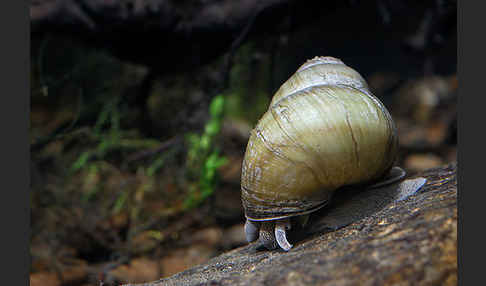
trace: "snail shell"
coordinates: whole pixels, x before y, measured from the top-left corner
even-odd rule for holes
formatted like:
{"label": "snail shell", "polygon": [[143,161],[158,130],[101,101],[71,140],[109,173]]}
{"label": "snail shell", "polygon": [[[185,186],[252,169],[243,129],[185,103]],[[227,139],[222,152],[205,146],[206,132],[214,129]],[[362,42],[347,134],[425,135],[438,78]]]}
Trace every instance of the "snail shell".
{"label": "snail shell", "polygon": [[306,62],[281,86],[272,99],[270,106],[251,133],[243,161],[241,181],[242,201],[247,221],[264,221],[277,220],[313,212],[326,204],[336,190],[343,186],[370,184],[376,182],[390,170],[398,152],[398,141],[395,125],[389,113],[384,106],[370,91],[366,82],[359,73],[344,64],[341,60],[330,57],[317,57]]}

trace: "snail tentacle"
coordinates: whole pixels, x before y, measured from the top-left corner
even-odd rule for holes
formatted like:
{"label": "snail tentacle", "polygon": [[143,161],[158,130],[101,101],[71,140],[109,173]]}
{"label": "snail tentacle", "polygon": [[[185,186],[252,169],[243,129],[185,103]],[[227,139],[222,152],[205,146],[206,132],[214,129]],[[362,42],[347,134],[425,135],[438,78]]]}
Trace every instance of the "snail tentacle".
{"label": "snail tentacle", "polygon": [[293,245],[288,242],[286,236],[286,230],[289,230],[291,226],[290,221],[290,219],[283,219],[285,220],[280,220],[276,222],[275,227],[275,237],[278,244],[283,250],[288,251],[292,248]]}
{"label": "snail tentacle", "polygon": [[246,239],[249,243],[254,241],[258,239],[259,233],[259,227],[258,223],[254,222],[251,221],[247,219],[245,224],[244,227]]}

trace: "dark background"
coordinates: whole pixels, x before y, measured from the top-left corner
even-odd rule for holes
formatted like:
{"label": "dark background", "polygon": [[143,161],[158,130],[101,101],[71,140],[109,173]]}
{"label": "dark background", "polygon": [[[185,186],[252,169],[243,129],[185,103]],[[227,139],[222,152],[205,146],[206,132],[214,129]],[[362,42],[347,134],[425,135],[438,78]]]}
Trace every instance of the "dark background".
{"label": "dark background", "polygon": [[[397,164],[404,167],[410,174],[457,160],[457,34],[456,1],[239,1],[102,1],[31,1],[30,130],[31,222],[31,284],[36,285],[89,285],[101,280],[107,283],[148,281],[173,274],[245,243],[241,227],[244,220],[239,195],[239,174],[249,132],[266,109],[273,93],[303,62],[315,56],[335,56],[361,73],[369,83],[373,93],[385,103],[398,126],[401,148]],[[223,97],[224,113],[211,112],[212,103]],[[207,125],[217,127],[217,133],[208,135]],[[205,135],[210,137],[208,146],[200,147]]]}

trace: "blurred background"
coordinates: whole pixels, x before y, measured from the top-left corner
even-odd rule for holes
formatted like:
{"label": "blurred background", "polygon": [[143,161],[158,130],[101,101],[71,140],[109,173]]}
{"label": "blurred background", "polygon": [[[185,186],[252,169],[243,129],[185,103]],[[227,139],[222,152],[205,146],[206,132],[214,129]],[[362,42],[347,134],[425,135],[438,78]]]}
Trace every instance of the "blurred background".
{"label": "blurred background", "polygon": [[457,54],[456,1],[439,0],[425,1],[377,0],[373,1],[209,0],[131,0],[117,1],[95,0],[32,0],[30,6],[31,28],[30,168],[31,180],[31,285],[117,285],[121,283],[147,282],[177,273],[245,243],[243,229],[244,217],[240,199],[240,177],[242,160],[250,132],[267,108],[273,94],[305,61],[316,56],[334,56],[355,69],[367,80],[373,93],[387,106],[397,124],[400,141],[400,155],[397,163],[411,174],[456,161],[457,139]]}

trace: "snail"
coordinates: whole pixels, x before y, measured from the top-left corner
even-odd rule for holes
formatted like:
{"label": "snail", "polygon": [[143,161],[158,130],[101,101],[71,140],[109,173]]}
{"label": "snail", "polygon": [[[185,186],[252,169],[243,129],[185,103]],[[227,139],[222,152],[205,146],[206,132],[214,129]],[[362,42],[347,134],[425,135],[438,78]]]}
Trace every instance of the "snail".
{"label": "snail", "polygon": [[367,83],[359,73],[346,65],[339,59],[331,57],[315,57],[302,65],[278,90],[273,97],[269,107],[252,131],[247,146],[242,166],[241,185],[241,197],[246,219],[244,230],[248,243],[258,239],[262,245],[271,250],[279,247],[286,251],[292,248],[287,238],[287,231],[295,225],[305,226],[310,214],[327,205],[335,192],[342,187],[354,186],[372,188],[396,182],[405,176],[405,171],[398,167],[392,167],[398,153],[398,138],[395,124],[383,104],[369,90]]}

